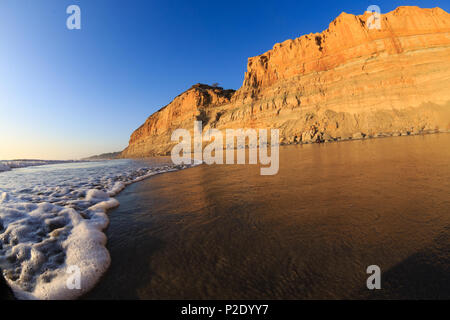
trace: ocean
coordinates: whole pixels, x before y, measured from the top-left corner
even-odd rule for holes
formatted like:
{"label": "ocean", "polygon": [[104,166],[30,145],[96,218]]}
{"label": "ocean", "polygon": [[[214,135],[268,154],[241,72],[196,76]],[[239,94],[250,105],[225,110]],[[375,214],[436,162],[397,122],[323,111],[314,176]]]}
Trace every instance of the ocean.
{"label": "ocean", "polygon": [[[117,197],[121,206],[110,211],[111,224],[106,232],[112,263],[102,280],[84,299],[413,299],[450,298],[450,147],[450,134],[431,135],[372,139],[325,144],[281,146],[279,173],[273,176],[260,176],[259,165],[203,165],[190,169],[157,176],[132,185]],[[369,276],[367,267],[378,265],[381,271],[381,290],[368,290],[366,283]]]}
{"label": "ocean", "polygon": [[[8,162],[9,171],[0,172],[0,267],[18,299],[74,299],[86,293],[93,287],[108,268],[110,263],[110,255],[105,247],[107,239],[103,232],[109,222],[106,210],[119,206],[119,202],[113,197],[128,185],[154,175],[184,169],[189,166],[175,166],[166,159],[155,159],[144,161],[122,160],[87,162],[68,162],[47,164],[40,162]],[[74,266],[82,276],[80,289],[71,290],[67,288],[68,271]]]}
{"label": "ocean", "polygon": [[[108,299],[361,299],[450,298],[450,133],[373,139],[324,144],[280,146],[280,162],[278,175],[261,177],[259,165],[207,165],[175,167],[167,157],[141,161],[125,160],[56,164],[17,169],[0,173],[0,266],[19,298]],[[367,290],[367,266],[380,266],[382,290]],[[76,265],[81,270],[81,290],[67,289],[67,267]]]}

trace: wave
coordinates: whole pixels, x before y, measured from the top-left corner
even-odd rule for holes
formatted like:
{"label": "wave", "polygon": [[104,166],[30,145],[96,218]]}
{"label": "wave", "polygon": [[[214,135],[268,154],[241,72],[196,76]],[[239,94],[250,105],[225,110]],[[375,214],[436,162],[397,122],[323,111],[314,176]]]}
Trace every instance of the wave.
{"label": "wave", "polygon": [[0,161],[0,172],[5,171],[9,171],[13,169],[19,168],[23,168],[33,166],[39,166],[53,164],[72,163],[76,162],[80,162],[81,161],[73,160],[66,160],[68,161],[60,160],[11,160],[9,161]]}
{"label": "wave", "polygon": [[[193,165],[167,165],[159,167],[141,167],[124,170],[129,167],[122,162],[116,166],[108,164],[103,166],[90,164],[75,168],[45,171],[44,167],[39,171],[25,175],[24,179],[30,186],[24,182],[18,183],[6,190],[0,189],[0,265],[5,277],[18,299],[75,299],[91,290],[110,265],[111,259],[106,247],[107,238],[103,231],[109,223],[106,211],[119,205],[118,201],[113,197],[130,184],[158,174],[188,168]],[[81,273],[80,289],[69,289],[67,282],[72,274],[68,273],[74,267]],[[17,175],[4,181],[18,181]]]}

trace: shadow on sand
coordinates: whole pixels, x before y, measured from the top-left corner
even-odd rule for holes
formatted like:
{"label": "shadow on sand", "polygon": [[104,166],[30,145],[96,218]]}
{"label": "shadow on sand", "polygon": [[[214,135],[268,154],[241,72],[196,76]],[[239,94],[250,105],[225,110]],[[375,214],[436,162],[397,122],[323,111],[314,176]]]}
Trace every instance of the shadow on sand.
{"label": "shadow on sand", "polygon": [[450,226],[447,226],[441,233],[427,248],[412,255],[387,271],[382,272],[382,290],[370,291],[365,288],[361,290],[361,298],[375,299],[450,299]]}

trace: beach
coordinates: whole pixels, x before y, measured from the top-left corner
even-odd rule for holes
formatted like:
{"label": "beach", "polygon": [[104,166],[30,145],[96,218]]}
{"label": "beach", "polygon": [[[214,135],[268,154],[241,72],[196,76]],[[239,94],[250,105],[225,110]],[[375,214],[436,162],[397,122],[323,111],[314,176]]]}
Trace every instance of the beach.
{"label": "beach", "polygon": [[[259,165],[202,165],[184,170],[158,175],[129,186],[116,197],[121,206],[108,212],[110,223],[106,231],[108,242],[106,246],[111,256],[111,265],[95,288],[81,298],[86,299],[361,299],[450,298],[450,218],[449,214],[450,170],[450,133],[352,141],[327,144],[293,145],[280,147],[280,163],[278,175],[261,177]],[[371,291],[366,288],[367,268],[371,265],[379,265],[382,275],[382,290]]]}

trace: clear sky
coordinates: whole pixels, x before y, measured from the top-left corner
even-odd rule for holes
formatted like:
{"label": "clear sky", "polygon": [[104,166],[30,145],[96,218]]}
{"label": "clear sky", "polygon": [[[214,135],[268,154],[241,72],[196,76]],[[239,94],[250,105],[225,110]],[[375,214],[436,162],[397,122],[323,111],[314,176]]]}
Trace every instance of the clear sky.
{"label": "clear sky", "polygon": [[[438,1],[351,1],[347,0],[335,1],[251,1],[89,0],[0,0],[0,159],[29,158],[52,159],[74,159],[106,152],[119,151],[126,147],[130,134],[145,121],[147,117],[195,83],[220,83],[222,87],[238,89],[242,84],[248,57],[259,55],[272,48],[275,43],[326,29],[331,21],[342,12],[362,14],[370,4],[377,4],[384,14],[401,5],[438,6],[450,13],[450,0]],[[67,30],[66,25],[66,9],[71,3],[81,7],[81,30]]]}

